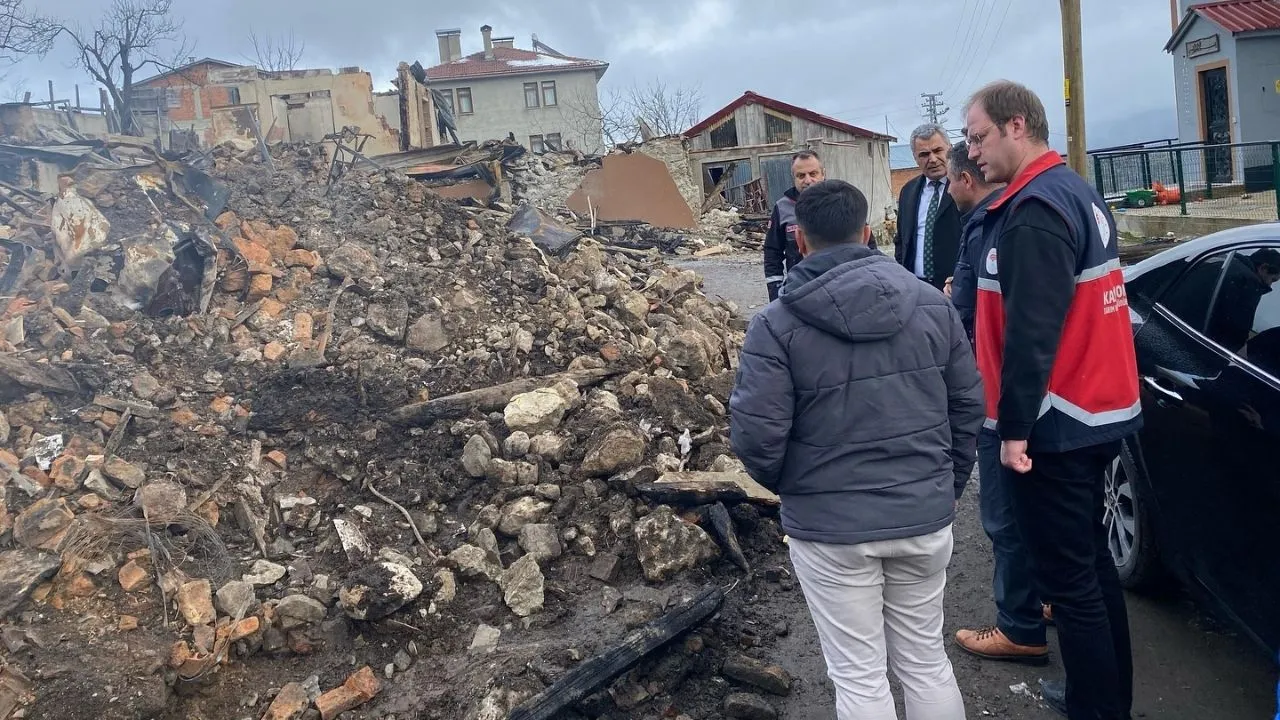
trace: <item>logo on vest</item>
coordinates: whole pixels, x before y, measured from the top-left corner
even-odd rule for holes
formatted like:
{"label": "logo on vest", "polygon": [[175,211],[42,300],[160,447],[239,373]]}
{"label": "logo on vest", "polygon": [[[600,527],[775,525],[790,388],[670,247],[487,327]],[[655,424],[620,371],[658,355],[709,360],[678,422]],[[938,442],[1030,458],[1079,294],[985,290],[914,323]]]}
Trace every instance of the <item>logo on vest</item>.
{"label": "logo on vest", "polygon": [[1104,211],[1095,204],[1091,204],[1094,216],[1101,238],[1104,247],[1108,246],[1112,238],[1111,226]]}
{"label": "logo on vest", "polygon": [[1121,283],[1103,293],[1103,314],[1107,315],[1115,313],[1128,306],[1126,288],[1124,284]]}
{"label": "logo on vest", "polygon": [[998,270],[997,257],[997,252],[995,248],[989,250],[987,255],[985,264],[987,272],[992,275],[996,275]]}

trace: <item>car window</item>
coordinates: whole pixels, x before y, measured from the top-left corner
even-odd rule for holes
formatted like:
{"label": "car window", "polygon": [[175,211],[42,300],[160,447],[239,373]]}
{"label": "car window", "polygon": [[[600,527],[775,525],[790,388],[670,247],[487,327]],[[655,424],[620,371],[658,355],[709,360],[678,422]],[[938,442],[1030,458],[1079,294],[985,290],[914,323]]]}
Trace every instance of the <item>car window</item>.
{"label": "car window", "polygon": [[1180,319],[1198,331],[1204,331],[1208,311],[1221,277],[1224,266],[1231,253],[1227,251],[1201,260],[1161,296],[1160,304]]}
{"label": "car window", "polygon": [[1280,246],[1238,250],[1227,259],[1219,291],[1214,303],[1206,334],[1216,342],[1269,373],[1280,376],[1280,264]]}

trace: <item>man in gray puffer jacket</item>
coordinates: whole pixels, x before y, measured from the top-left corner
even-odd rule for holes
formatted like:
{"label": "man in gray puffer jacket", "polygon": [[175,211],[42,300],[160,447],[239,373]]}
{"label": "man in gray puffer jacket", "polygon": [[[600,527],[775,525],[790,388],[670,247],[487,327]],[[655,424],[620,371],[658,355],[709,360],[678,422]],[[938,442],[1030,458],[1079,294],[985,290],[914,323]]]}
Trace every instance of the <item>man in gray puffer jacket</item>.
{"label": "man in gray puffer jacket", "polygon": [[836,688],[838,718],[896,718],[883,661],[886,652],[905,690],[907,717],[917,720],[962,720],[965,711],[942,638],[943,591],[952,548],[951,526],[956,505],[974,465],[976,436],[983,417],[981,383],[972,351],[956,310],[941,293],[889,258],[865,247],[870,235],[866,197],[850,184],[829,179],[804,191],[796,203],[797,241],[804,259],[788,276],[778,299],[754,317],[748,330],[730,406],[732,446],[754,479],[781,495],[781,517],[795,567],[820,636],[829,674]]}

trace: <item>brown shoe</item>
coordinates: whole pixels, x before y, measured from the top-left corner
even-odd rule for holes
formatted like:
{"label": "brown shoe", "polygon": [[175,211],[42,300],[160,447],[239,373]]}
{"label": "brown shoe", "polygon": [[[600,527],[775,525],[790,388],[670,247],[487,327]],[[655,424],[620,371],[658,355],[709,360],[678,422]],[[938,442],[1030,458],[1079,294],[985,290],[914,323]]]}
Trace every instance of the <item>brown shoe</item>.
{"label": "brown shoe", "polygon": [[993,627],[976,631],[970,630],[957,631],[956,642],[966,652],[985,659],[1016,662],[1037,665],[1046,665],[1049,660],[1048,645],[1023,645],[1015,643],[997,628]]}
{"label": "brown shoe", "polygon": [[1042,615],[1045,625],[1054,625],[1053,611],[1051,605],[1047,603],[1042,603]]}

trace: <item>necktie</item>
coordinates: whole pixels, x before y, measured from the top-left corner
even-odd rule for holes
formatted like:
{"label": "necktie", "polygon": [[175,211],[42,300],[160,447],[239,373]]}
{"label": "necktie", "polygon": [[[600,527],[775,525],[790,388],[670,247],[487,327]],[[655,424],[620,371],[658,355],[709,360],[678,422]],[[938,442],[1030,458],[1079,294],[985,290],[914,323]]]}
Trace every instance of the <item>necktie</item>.
{"label": "necktie", "polygon": [[934,278],[934,266],[933,235],[940,202],[941,190],[941,182],[937,180],[930,180],[928,186],[933,195],[930,201],[926,217],[923,246],[923,268],[925,278]]}

